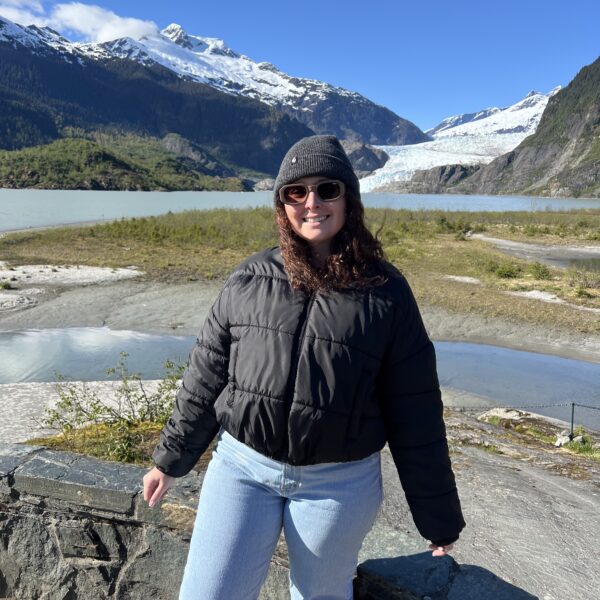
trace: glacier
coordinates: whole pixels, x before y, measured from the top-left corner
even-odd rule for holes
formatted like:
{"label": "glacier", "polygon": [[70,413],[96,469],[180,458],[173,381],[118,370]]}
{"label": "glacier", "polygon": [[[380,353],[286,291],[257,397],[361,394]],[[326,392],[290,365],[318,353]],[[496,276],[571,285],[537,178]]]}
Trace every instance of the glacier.
{"label": "glacier", "polygon": [[533,91],[529,93],[520,101],[506,108],[488,108],[476,113],[452,116],[445,119],[437,126],[427,131],[433,137],[432,141],[402,146],[376,146],[387,153],[390,157],[389,161],[382,167],[360,181],[361,192],[375,191],[380,187],[393,182],[410,180],[415,171],[451,164],[473,165],[478,164],[487,164],[499,156],[511,151],[536,130],[549,99],[560,90],[559,86],[545,94]]}

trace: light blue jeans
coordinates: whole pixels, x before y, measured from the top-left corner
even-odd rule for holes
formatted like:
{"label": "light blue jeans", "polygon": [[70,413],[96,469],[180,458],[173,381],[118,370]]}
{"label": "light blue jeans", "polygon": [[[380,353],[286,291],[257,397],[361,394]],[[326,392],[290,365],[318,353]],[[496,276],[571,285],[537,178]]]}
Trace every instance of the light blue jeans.
{"label": "light blue jeans", "polygon": [[282,529],[287,543],[290,567],[290,592],[293,600],[352,600],[352,581],[357,564],[359,550],[374,521],[383,498],[380,459],[380,453],[376,453],[362,460],[344,463],[328,463],[306,466],[293,466],[267,458],[222,431],[203,481],[197,514],[179,598],[183,600],[256,600],[267,575],[270,561]]}

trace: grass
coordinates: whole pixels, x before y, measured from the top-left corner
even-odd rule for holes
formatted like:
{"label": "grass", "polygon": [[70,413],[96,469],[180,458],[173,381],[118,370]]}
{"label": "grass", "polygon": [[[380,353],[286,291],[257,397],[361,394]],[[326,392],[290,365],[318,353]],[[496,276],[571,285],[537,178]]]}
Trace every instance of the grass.
{"label": "grass", "polygon": [[[582,333],[599,333],[600,323],[596,314],[571,307],[512,296],[504,292],[536,290],[554,294],[570,303],[587,307],[600,307],[600,275],[580,268],[566,271],[509,257],[482,241],[465,237],[467,231],[485,232],[492,236],[548,243],[589,244],[589,240],[600,239],[600,210],[586,210],[561,213],[448,213],[444,211],[425,211],[369,209],[365,212],[372,231],[378,233],[388,257],[406,274],[420,302],[460,313],[471,311],[487,316],[560,327]],[[232,268],[247,256],[261,249],[278,244],[272,208],[222,209],[208,211],[191,211],[154,217],[124,220],[88,227],[69,227],[7,235],[0,240],[0,259],[14,265],[31,263],[78,264],[112,267],[138,266],[148,278],[176,283],[182,281],[225,278]],[[472,285],[446,279],[447,275],[476,277],[482,285]]]}
{"label": "grass", "polygon": [[576,454],[583,455],[596,461],[600,462],[600,446],[594,443],[593,438],[585,431],[583,427],[580,426],[575,428],[573,433],[575,438],[581,436],[581,441],[572,441],[567,443],[562,447],[567,450]]}
{"label": "grass", "polygon": [[35,438],[27,441],[28,444],[42,445],[52,449],[75,452],[102,459],[137,464],[143,466],[149,466],[153,464],[151,457],[155,446],[158,442],[163,424],[156,422],[137,422],[132,424],[118,423],[107,423],[91,424],[50,436]]}
{"label": "grass", "polygon": [[481,447],[481,449],[488,453],[495,454],[503,454],[503,453],[496,445],[487,443],[483,443],[480,447]]}
{"label": "grass", "polygon": [[[485,418],[486,422],[492,425],[531,437],[545,445],[551,446],[553,449],[557,438],[558,428],[548,423],[537,425],[528,421],[517,421],[495,415],[492,415]],[[600,462],[600,447],[594,443],[594,439],[585,431],[583,427],[579,426],[574,430],[574,437],[581,436],[583,441],[572,441],[560,447],[560,451],[565,450],[571,453],[582,455]]]}

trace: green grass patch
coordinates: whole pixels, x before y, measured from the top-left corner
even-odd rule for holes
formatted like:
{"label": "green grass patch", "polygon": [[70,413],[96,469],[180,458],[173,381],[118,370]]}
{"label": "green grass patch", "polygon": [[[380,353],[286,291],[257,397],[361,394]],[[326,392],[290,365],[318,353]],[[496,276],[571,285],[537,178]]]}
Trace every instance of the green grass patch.
{"label": "green grass patch", "polygon": [[583,455],[596,461],[600,461],[600,446],[594,443],[593,438],[585,431],[583,427],[579,426],[574,429],[574,437],[582,437],[581,441],[571,441],[565,444],[562,448],[579,455]]}
{"label": "green grass patch", "polygon": [[56,450],[69,451],[87,455],[102,459],[148,466],[152,466],[152,453],[158,441],[162,425],[154,422],[137,422],[129,423],[124,421],[117,423],[105,423],[91,424],[66,432],[61,432],[53,436],[35,438],[27,441],[28,444],[45,446]]}
{"label": "green grass patch", "polygon": [[496,445],[487,443],[485,443],[480,446],[485,452],[493,454],[503,454],[503,452]]}

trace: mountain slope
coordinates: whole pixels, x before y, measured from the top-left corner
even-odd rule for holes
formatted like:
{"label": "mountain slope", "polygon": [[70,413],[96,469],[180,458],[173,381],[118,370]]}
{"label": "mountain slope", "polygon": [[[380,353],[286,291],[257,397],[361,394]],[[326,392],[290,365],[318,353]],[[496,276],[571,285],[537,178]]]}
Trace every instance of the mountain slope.
{"label": "mountain slope", "polygon": [[583,68],[569,85],[550,99],[535,134],[527,138],[512,151],[498,158],[463,182],[453,190],[460,193],[525,194],[572,197],[583,196],[600,197],[600,57],[592,64]]}
{"label": "mountain slope", "polygon": [[[460,165],[469,166],[486,164],[503,154],[510,151],[536,130],[549,99],[559,88],[547,94],[531,92],[523,99],[511,106],[503,109],[494,108],[467,115],[459,115],[447,118],[431,131],[435,140],[419,144],[395,147],[380,146],[391,157],[385,166],[368,177],[361,180],[362,191],[384,190],[407,191],[407,184],[416,171],[430,169],[450,165]],[[422,190],[425,183],[420,178],[418,189]],[[433,180],[426,176],[425,182]],[[444,173],[438,169],[436,173]]]}
{"label": "mountain slope", "polygon": [[334,134],[341,138],[354,139],[373,144],[411,144],[429,140],[428,136],[412,123],[357,93],[319,81],[287,75],[268,62],[257,63],[227,47],[222,40],[188,34],[178,24],[172,24],[155,35],[145,36],[138,40],[123,38],[99,44],[72,44],[73,52],[83,54],[94,59],[112,57],[125,58],[147,65],[159,64],[187,80],[203,83],[229,94],[256,99],[294,117],[318,133]]}
{"label": "mountain slope", "polygon": [[313,132],[294,119],[253,99],[227,94],[207,85],[185,80],[156,63],[148,66],[129,60],[103,57],[92,60],[69,43],[66,49],[58,47],[57,34],[45,33],[52,43],[37,34],[33,28],[23,28],[0,19],[0,92],[0,148],[11,149],[45,143],[63,136],[61,132],[65,127],[74,127],[89,131],[108,129],[152,136],[161,138],[170,133],[178,134],[203,148],[221,161],[265,173],[275,173],[282,156],[293,142]]}

